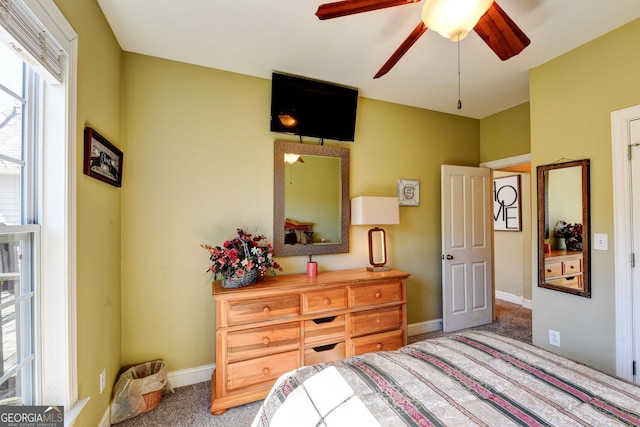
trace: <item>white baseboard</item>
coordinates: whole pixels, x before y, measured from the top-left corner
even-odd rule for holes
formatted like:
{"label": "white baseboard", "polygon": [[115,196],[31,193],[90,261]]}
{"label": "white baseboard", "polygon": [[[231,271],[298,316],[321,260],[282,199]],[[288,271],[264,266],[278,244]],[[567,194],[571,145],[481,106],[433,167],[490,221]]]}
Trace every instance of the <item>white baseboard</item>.
{"label": "white baseboard", "polygon": [[110,403],[107,408],[100,421],[97,427],[110,427],[111,423],[110,422],[110,415],[111,403]]}
{"label": "white baseboard", "polygon": [[186,386],[211,380],[212,374],[215,368],[215,364],[211,364],[193,368],[170,372],[168,373],[167,377],[173,388]]}
{"label": "white baseboard", "polygon": [[505,301],[519,305],[524,306],[522,307],[532,309],[532,301],[521,296],[519,296],[509,293],[495,290],[495,294],[496,298]]}
{"label": "white baseboard", "polygon": [[408,336],[413,336],[422,334],[430,332],[438,331],[442,330],[442,319],[436,319],[434,320],[426,321],[410,324],[408,326]]}

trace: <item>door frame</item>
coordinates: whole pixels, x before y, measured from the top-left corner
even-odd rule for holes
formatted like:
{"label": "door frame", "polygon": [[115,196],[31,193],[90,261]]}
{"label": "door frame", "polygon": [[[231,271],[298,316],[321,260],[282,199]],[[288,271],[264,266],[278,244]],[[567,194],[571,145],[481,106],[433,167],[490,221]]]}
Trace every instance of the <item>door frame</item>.
{"label": "door frame", "polygon": [[632,228],[631,214],[631,172],[628,157],[627,143],[630,137],[629,122],[640,119],[640,105],[611,112],[612,149],[613,187],[613,208],[614,228],[613,239],[615,281],[615,304],[616,374],[626,379],[633,381],[632,363],[634,359],[633,320],[632,267],[630,262],[631,258],[632,238],[628,231]]}

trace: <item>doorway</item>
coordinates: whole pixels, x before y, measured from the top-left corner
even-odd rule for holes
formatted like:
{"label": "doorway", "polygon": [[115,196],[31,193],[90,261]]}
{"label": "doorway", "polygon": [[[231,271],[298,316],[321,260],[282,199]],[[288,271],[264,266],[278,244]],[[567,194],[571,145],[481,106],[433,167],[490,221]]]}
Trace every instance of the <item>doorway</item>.
{"label": "doorway", "polygon": [[495,294],[496,298],[502,300],[521,305],[526,308],[532,309],[531,293],[532,279],[532,267],[535,263],[532,251],[532,232],[531,199],[532,195],[531,180],[530,153],[480,164],[480,166],[492,169],[493,178],[520,175],[520,209],[521,231],[494,231],[494,257],[493,255]]}

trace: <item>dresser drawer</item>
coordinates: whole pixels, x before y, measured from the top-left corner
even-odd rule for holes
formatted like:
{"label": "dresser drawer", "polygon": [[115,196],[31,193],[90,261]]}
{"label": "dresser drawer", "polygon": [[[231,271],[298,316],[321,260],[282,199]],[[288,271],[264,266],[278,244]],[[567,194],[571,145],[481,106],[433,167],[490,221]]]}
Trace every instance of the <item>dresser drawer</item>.
{"label": "dresser drawer", "polygon": [[577,274],[573,276],[560,277],[551,281],[547,281],[546,284],[556,286],[566,287],[570,288],[579,289],[583,289],[582,274]]}
{"label": "dresser drawer", "polygon": [[351,325],[350,336],[358,336],[398,329],[402,328],[402,311],[400,306],[389,309],[381,309],[365,311],[351,314]]}
{"label": "dresser drawer", "polygon": [[563,261],[562,266],[564,275],[573,274],[582,272],[582,265],[581,259],[575,259],[571,260]]}
{"label": "dresser drawer", "polygon": [[246,300],[236,301],[230,301],[227,306],[228,310],[228,315],[227,319],[228,325],[237,325],[264,321],[290,317],[296,317],[300,315],[300,299],[298,294],[289,294],[280,296]]}
{"label": "dresser drawer", "polygon": [[320,291],[306,292],[303,295],[303,313],[307,314],[337,310],[343,309],[347,309],[347,291],[343,288],[338,289],[329,289]]}
{"label": "dresser drawer", "polygon": [[300,350],[288,352],[230,364],[227,366],[227,390],[231,392],[235,391],[263,386],[271,386],[278,377],[283,374],[299,367],[300,355]]}
{"label": "dresser drawer", "polygon": [[227,333],[227,358],[229,363],[247,359],[265,356],[271,354],[299,349],[301,340],[300,325],[299,321],[285,324],[250,329],[232,332]]}
{"label": "dresser drawer", "polygon": [[388,351],[395,350],[401,347],[405,344],[403,338],[403,330],[397,330],[383,333],[354,338],[351,340],[352,354],[355,355],[371,352],[380,351]]}
{"label": "dresser drawer", "polygon": [[560,262],[552,262],[550,263],[545,263],[545,278],[558,276],[562,275],[562,263]]}
{"label": "dresser drawer", "polygon": [[338,315],[327,317],[304,321],[304,341],[305,345],[323,342],[336,342],[345,340],[346,332],[346,328],[345,315]]}
{"label": "dresser drawer", "polygon": [[312,365],[318,363],[322,363],[335,361],[343,359],[346,357],[346,347],[345,342],[340,342],[336,343],[306,348],[304,354],[304,365]]}
{"label": "dresser drawer", "polygon": [[351,307],[361,307],[381,304],[393,302],[397,302],[402,300],[402,282],[393,282],[391,283],[374,284],[363,286],[355,287],[351,289]]}

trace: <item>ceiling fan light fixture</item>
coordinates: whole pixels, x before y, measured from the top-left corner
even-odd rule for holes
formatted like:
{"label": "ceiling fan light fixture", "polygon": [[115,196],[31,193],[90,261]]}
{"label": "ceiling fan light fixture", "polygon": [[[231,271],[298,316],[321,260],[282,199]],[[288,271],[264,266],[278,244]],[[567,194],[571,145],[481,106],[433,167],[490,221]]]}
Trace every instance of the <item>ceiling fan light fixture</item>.
{"label": "ceiling fan light fixture", "polygon": [[473,29],[480,19],[487,11],[493,2],[493,0],[426,0],[422,12],[422,20],[428,28],[437,32],[443,36],[453,41],[461,40]]}

